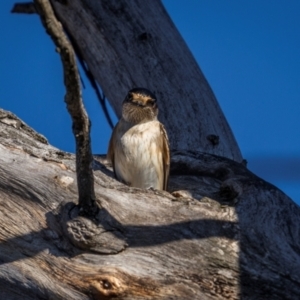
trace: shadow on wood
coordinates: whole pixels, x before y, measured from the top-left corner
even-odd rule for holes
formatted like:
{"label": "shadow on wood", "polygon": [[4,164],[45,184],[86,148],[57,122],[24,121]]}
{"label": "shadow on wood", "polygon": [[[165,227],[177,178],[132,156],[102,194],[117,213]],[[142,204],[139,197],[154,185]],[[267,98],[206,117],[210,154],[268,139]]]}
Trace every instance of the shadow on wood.
{"label": "shadow on wood", "polygon": [[[296,299],[300,297],[299,285],[300,253],[299,225],[300,208],[278,189],[252,174],[242,165],[220,157],[192,152],[173,152],[170,190],[173,194],[161,191],[142,190],[126,186],[114,179],[104,156],[95,156],[94,169],[96,201],[100,200],[103,205],[103,216],[87,224],[84,239],[89,243],[95,235],[94,252],[74,247],[66,235],[67,223],[76,216],[77,191],[74,158],[72,154],[64,153],[40,140],[26,129],[26,124],[20,120],[22,126],[14,127],[13,123],[2,122],[0,117],[0,213],[1,217],[0,240],[0,294],[3,299],[19,299],[24,293],[24,299],[32,297],[39,299],[50,297],[54,299],[159,299],[256,299],[266,297],[274,299]],[[99,250],[110,249],[105,255],[99,254]],[[76,236],[76,225],[71,232]],[[2,116],[8,113],[1,111]]]}

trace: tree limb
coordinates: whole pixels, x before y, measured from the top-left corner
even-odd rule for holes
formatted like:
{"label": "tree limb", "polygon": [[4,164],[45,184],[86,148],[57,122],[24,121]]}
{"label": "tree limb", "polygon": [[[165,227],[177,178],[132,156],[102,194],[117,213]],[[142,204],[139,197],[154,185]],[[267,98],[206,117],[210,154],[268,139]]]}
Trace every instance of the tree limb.
{"label": "tree limb", "polygon": [[41,20],[47,32],[51,37],[57,48],[57,50],[60,55],[63,66],[64,80],[66,90],[65,101],[73,123],[72,127],[76,143],[76,166],[78,186],[79,204],[81,210],[81,214],[88,216],[95,216],[98,210],[95,200],[94,183],[92,167],[93,157],[92,159],[90,136],[90,122],[82,102],[80,80],[73,49],[66,36],[61,25],[57,20],[51,6],[50,2],[47,0],[34,0],[36,8],[41,18]]}
{"label": "tree limb", "polygon": [[[278,189],[254,175],[239,163],[231,164],[230,160],[203,153],[179,151],[172,153],[170,189],[177,192],[176,198],[167,192],[136,189],[124,185],[113,178],[113,173],[104,156],[97,156],[93,165],[95,177],[95,192],[103,207],[98,214],[104,217],[92,221],[76,219],[77,214],[74,199],[77,195],[75,157],[47,144],[24,126],[16,126],[24,123],[15,116],[0,109],[0,232],[0,298],[8,300],[23,299],[72,299],[76,300],[99,299],[146,300],[209,300],[268,299],[277,300],[300,299],[299,255],[300,251],[300,208]],[[84,234],[79,249],[77,243],[66,238],[66,229],[75,235]],[[226,186],[235,193],[226,191]]]}
{"label": "tree limb", "polygon": [[[96,94],[97,97],[100,104],[105,117],[111,129],[113,129],[114,126],[110,115],[107,108],[106,102],[106,98],[103,92],[101,93],[96,81],[92,73],[88,68],[88,67],[84,61],[79,49],[74,38],[72,38],[72,35],[69,31],[68,33],[66,28],[63,29],[66,31],[74,50],[80,64],[84,72]],[[11,11],[13,13],[18,13],[33,14],[37,13],[37,11],[34,3],[30,2],[28,3],[16,3],[13,7]]]}
{"label": "tree limb", "polygon": [[157,95],[160,112],[158,117],[165,126],[168,133],[171,149],[200,151],[225,157],[241,162],[242,156],[233,134],[210,87],[191,53],[163,6],[162,1],[158,0],[148,1],[139,0],[131,1],[121,0],[117,1],[73,0],[64,5],[54,0],[50,0],[57,16],[63,25],[72,35],[86,64],[108,99],[118,117],[121,116],[121,104],[129,89],[136,87],[146,87]]}

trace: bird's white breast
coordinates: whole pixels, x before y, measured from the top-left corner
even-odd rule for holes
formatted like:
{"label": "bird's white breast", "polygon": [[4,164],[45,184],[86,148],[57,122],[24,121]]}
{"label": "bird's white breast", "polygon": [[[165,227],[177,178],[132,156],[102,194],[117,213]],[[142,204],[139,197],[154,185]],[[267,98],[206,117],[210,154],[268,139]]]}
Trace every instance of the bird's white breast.
{"label": "bird's white breast", "polygon": [[163,189],[163,172],[162,149],[160,124],[157,120],[131,126],[125,121],[121,120],[120,127],[115,148],[115,171],[118,178],[130,185],[142,188],[148,188]]}

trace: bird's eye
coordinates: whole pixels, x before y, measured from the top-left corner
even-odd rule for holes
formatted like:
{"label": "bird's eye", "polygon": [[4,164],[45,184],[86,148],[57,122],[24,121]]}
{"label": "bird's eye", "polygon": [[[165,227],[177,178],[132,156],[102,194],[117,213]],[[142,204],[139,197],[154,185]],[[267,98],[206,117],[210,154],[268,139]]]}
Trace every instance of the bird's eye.
{"label": "bird's eye", "polygon": [[147,106],[154,106],[156,104],[157,100],[155,99],[148,99],[146,103]]}

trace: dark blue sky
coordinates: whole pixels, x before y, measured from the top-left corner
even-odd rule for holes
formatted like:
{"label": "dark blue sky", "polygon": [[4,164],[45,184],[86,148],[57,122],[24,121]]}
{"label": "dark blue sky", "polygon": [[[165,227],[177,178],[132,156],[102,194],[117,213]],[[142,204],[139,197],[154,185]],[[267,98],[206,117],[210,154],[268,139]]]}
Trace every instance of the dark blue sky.
{"label": "dark blue sky", "polygon": [[[231,1],[203,0],[199,1],[163,0],[167,10],[192,52],[213,89],[235,135],[244,157],[248,160],[250,169],[260,176],[278,186],[300,204],[300,41],[300,0],[246,1]],[[11,15],[10,10],[15,0],[7,0],[0,3],[1,36],[0,61],[1,70],[0,75],[0,106],[15,113],[36,130],[45,135],[51,144],[66,151],[74,152],[74,141],[71,131],[71,123],[63,102],[64,92],[60,60],[50,39],[45,33],[36,15]],[[106,153],[107,145],[111,131],[106,123],[93,91],[86,82],[87,87],[84,91],[84,100],[92,122],[93,153]]]}

